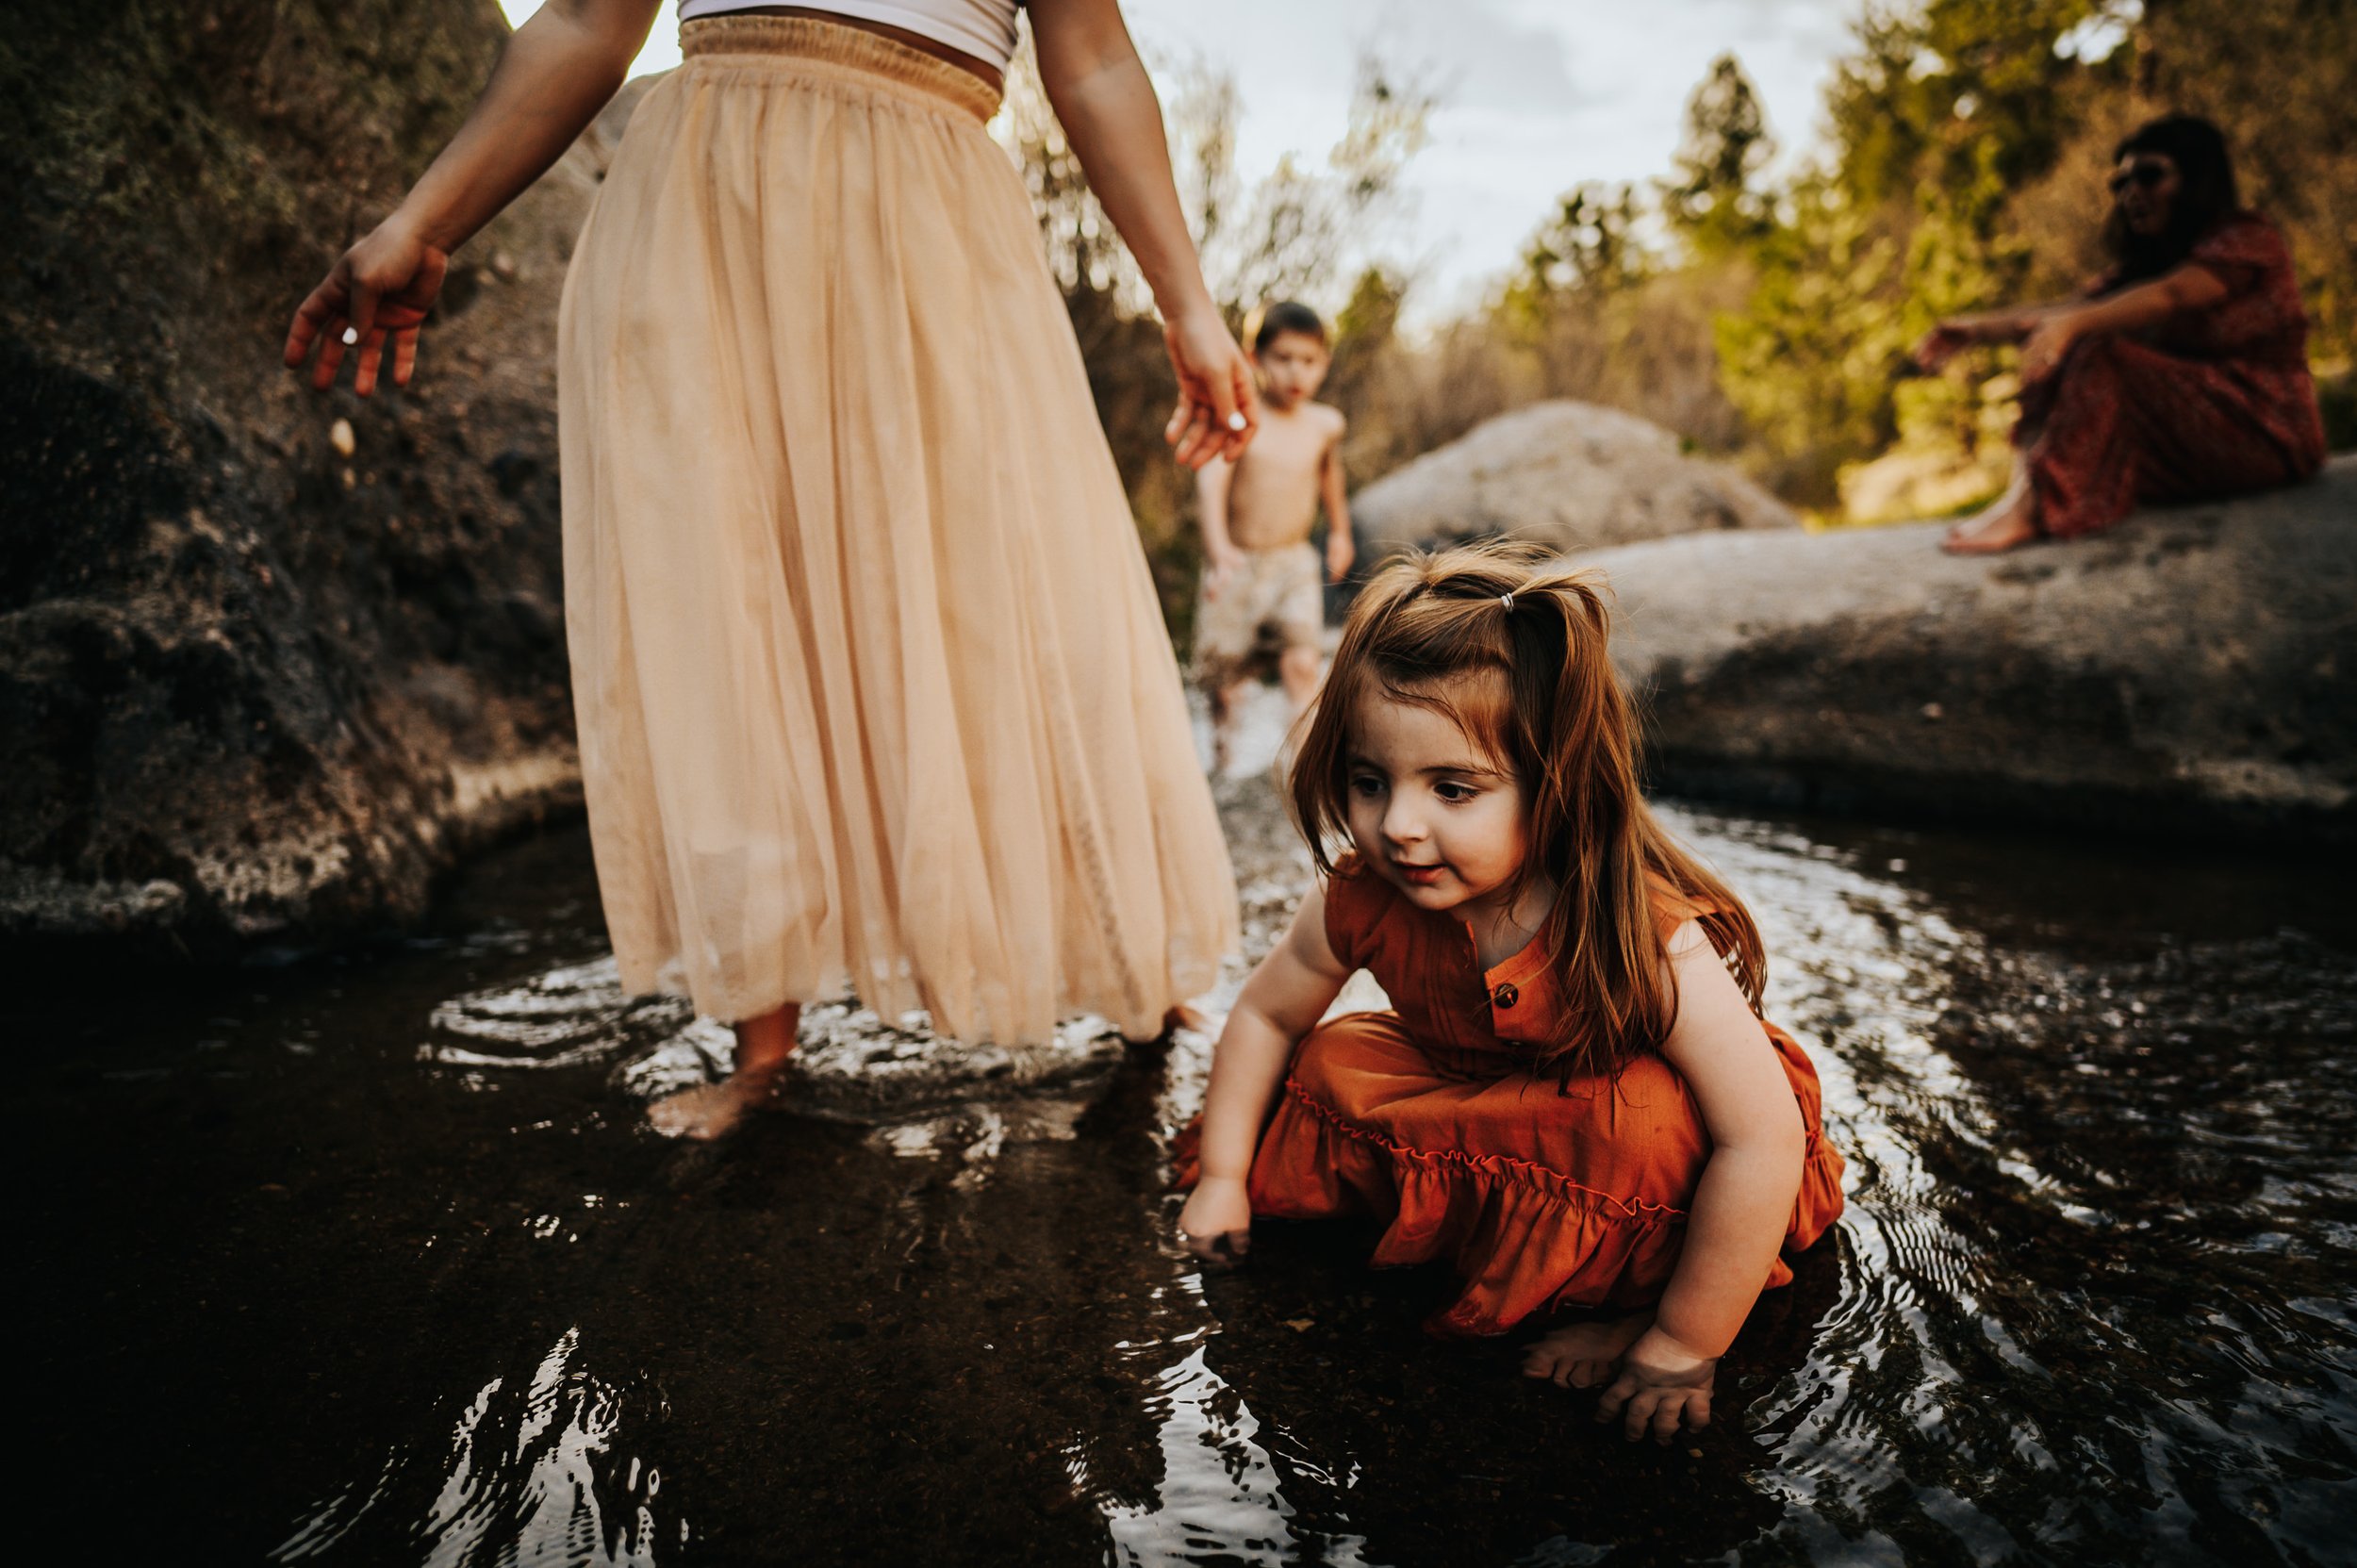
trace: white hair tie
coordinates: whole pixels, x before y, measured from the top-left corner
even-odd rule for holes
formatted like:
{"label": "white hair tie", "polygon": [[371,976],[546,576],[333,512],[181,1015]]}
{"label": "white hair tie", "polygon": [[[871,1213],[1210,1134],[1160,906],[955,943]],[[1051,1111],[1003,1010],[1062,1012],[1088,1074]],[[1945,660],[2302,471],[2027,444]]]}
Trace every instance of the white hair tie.
{"label": "white hair tie", "polygon": [[1500,602],[1507,612],[1510,613],[1514,607],[1514,597],[1510,591],[1500,595]]}

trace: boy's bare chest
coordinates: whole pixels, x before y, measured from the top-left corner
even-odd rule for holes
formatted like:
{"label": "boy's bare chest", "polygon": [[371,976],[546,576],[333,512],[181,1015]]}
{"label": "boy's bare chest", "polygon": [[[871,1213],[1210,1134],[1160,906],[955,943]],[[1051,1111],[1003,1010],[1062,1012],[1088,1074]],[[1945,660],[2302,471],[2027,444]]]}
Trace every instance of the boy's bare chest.
{"label": "boy's bare chest", "polygon": [[1266,421],[1239,461],[1238,481],[1256,475],[1264,482],[1281,485],[1314,484],[1326,438],[1323,425],[1299,416],[1282,421]]}

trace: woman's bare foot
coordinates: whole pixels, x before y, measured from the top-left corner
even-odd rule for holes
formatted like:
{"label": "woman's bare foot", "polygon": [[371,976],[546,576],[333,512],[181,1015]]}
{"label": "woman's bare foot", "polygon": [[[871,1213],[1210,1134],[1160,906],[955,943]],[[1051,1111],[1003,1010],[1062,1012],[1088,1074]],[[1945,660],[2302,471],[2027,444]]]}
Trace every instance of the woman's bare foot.
{"label": "woman's bare foot", "polygon": [[2019,477],[1996,502],[1953,527],[1942,541],[1941,549],[1952,554],[1984,554],[2003,553],[2036,540],[2040,536],[2036,519],[2036,498],[2025,480]]}
{"label": "woman's bare foot", "polygon": [[1614,1320],[1579,1322],[1559,1327],[1527,1345],[1523,1371],[1525,1377],[1547,1379],[1563,1388],[1599,1387],[1610,1382],[1617,1374],[1620,1359],[1655,1321],[1655,1312],[1648,1310]]}
{"label": "woman's bare foot", "polygon": [[774,1106],[783,1066],[794,1048],[801,1008],[798,1001],[732,1026],[736,1039],[734,1069],[725,1081],[685,1089],[658,1100],[649,1107],[650,1125],[661,1135],[704,1141],[717,1140],[734,1129],[749,1112]]}
{"label": "woman's bare foot", "polygon": [[733,1130],[749,1112],[772,1107],[777,1101],[777,1075],[773,1073],[736,1073],[721,1082],[701,1085],[669,1095],[651,1104],[648,1114],[651,1126],[661,1135],[701,1141],[717,1140]]}

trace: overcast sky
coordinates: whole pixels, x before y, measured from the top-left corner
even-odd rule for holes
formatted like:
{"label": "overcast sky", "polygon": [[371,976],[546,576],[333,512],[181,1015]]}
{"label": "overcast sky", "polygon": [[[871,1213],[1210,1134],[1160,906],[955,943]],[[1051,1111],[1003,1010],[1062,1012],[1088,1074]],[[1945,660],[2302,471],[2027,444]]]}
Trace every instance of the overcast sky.
{"label": "overcast sky", "polygon": [[[1318,162],[1343,131],[1357,57],[1367,48],[1436,84],[1444,97],[1427,147],[1409,169],[1410,207],[1386,248],[1418,272],[1411,315],[1426,322],[1464,307],[1508,265],[1560,191],[1585,179],[1632,180],[1665,173],[1678,140],[1686,100],[1718,53],[1735,50],[1760,92],[1772,134],[1788,160],[1810,149],[1820,124],[1822,85],[1863,0],[1123,0],[1133,33],[1157,69],[1195,61],[1234,74],[1243,109],[1238,161],[1248,179],[1292,150]],[[668,3],[634,74],[677,64],[676,25]],[[538,0],[502,0],[512,20],[531,13]]]}

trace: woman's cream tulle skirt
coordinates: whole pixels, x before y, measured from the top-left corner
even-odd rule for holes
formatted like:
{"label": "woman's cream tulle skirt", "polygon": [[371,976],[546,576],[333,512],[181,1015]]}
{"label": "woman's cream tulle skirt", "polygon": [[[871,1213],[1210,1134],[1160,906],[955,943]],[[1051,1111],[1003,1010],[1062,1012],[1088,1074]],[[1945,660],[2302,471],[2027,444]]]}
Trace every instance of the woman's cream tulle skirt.
{"label": "woman's cream tulle skirt", "polygon": [[1019,175],[983,128],[996,96],[971,74],[854,28],[774,18],[717,18],[682,30],[686,61],[638,105],[585,230],[563,293],[559,359],[568,623],[590,823],[605,913],[626,986],[687,990],[701,1011],[731,1021],[851,988],[887,1016],[923,1006],[944,1033],[1012,1042],[1046,1039],[1060,1015],[1097,1012],[1135,1035],[1155,1033],[1168,1006],[1208,987],[1237,934],[1234,885],[1146,565]]}

